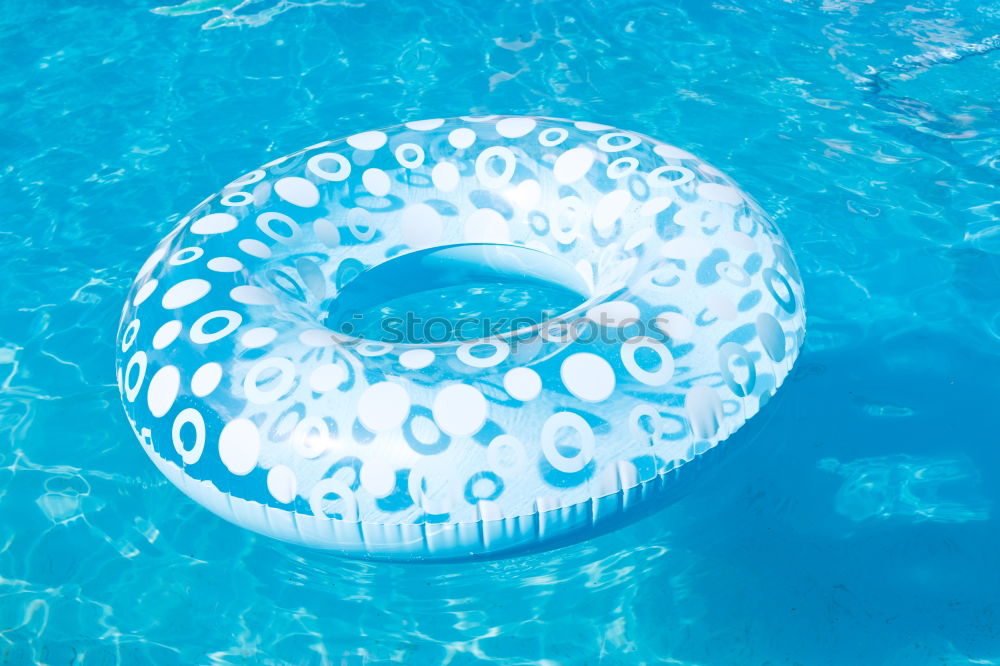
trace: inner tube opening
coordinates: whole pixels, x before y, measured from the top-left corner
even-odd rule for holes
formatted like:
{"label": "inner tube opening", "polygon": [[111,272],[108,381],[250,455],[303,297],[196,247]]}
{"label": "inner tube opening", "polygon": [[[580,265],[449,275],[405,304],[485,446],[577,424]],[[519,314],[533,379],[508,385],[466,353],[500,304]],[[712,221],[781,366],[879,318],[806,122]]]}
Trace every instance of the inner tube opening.
{"label": "inner tube opening", "polygon": [[392,258],[363,272],[343,287],[331,304],[325,324],[330,329],[349,336],[384,343],[430,344],[480,339],[535,327],[584,303],[590,296],[589,289],[580,274],[567,262],[542,251],[516,245],[485,243],[466,243],[425,249]]}

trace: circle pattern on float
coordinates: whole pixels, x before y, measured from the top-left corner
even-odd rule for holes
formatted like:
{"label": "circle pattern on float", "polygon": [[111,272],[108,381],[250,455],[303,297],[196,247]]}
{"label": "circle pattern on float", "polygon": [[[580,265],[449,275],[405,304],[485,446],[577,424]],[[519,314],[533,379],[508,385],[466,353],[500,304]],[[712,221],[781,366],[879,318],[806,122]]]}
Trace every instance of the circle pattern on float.
{"label": "circle pattern on float", "polygon": [[[239,524],[287,540],[371,557],[462,557],[538,543],[595,527],[574,515],[619,521],[654,488],[665,487],[672,473],[714,449],[765,405],[792,369],[804,337],[803,287],[793,256],[773,221],[728,178],[686,151],[648,137],[601,124],[532,117],[492,116],[418,121],[322,143],[251,170],[196,207],[141,263],[125,305],[117,341],[117,376],[127,416],[144,448],[170,480],[215,512]],[[415,251],[463,243],[511,244],[542,251],[561,262],[587,285],[588,297],[581,307],[510,335],[428,344],[357,340],[324,325],[329,306],[364,271]],[[490,532],[493,521],[515,521],[522,527]]]}

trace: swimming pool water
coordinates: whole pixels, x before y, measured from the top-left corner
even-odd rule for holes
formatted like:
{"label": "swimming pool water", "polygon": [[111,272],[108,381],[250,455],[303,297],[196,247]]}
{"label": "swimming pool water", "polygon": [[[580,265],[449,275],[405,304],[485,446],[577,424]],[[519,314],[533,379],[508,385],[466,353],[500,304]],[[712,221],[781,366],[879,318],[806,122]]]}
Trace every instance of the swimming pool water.
{"label": "swimming pool water", "polygon": [[[998,108],[1000,4],[976,1],[642,2],[248,2],[216,0],[154,10],[155,2],[6,3],[0,19],[0,335],[0,658],[4,663],[653,664],[718,665],[987,664],[1000,662],[1000,554],[997,401],[1000,396],[1000,112]],[[730,174],[773,214],[795,251],[808,292],[809,330],[797,369],[764,414],[753,456],[736,456],[679,503],[622,531],[559,551],[488,563],[414,566],[346,561],[253,535],[209,515],[162,479],[133,439],[117,399],[112,342],[122,299],[139,264],[183,212],[249,167],[321,140],[411,119],[489,112],[580,118],[633,129],[687,148]]]}

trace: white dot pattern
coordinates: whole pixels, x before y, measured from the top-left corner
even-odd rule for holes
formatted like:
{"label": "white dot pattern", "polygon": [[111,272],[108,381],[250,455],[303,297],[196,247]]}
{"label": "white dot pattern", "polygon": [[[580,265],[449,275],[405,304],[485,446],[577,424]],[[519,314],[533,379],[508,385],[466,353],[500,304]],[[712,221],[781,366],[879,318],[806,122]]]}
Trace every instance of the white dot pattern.
{"label": "white dot pattern", "polygon": [[[202,203],[143,261],[125,305],[117,345],[117,377],[128,417],[148,452],[175,482],[199,489],[198,500],[238,523],[293,541],[379,556],[422,547],[421,556],[459,556],[488,550],[490,522],[546,515],[547,530],[511,530],[543,541],[567,528],[571,508],[590,515],[592,501],[670,478],[670,473],[712,450],[766,404],[795,363],[804,333],[803,287],[792,255],[775,224],[725,176],[682,149],[608,125],[543,118],[494,116],[417,121],[314,146],[251,171]],[[580,311],[557,316],[524,340],[491,339],[430,345],[368,343],[355,346],[324,326],[325,308],[360,272],[409,252],[467,242],[515,244],[543,251],[580,273],[592,295]],[[429,537],[430,529],[482,524],[450,546]],[[371,525],[381,531],[378,542],[363,541]]]}

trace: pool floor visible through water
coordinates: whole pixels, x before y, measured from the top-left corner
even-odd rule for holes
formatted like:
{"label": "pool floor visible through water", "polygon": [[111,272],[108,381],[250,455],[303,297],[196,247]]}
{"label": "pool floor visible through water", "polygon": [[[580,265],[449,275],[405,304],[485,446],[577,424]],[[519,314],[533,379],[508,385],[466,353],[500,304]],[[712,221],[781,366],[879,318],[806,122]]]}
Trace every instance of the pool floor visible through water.
{"label": "pool floor visible through water", "polygon": [[368,269],[346,284],[332,301],[325,327],[354,337],[383,342],[413,344],[471,340],[534,329],[556,316],[570,312],[588,299],[590,290],[574,267],[565,260],[529,247],[484,243],[464,243],[420,250],[396,257]]}
{"label": "pool floor visible through water", "polygon": [[[920,666],[1000,663],[999,434],[993,422],[1000,385],[1000,113],[998,109],[1000,6],[974,0],[818,0],[807,2],[530,2],[181,2],[165,7],[138,0],[97,3],[7,2],[0,20],[0,243],[6,266],[0,304],[0,662],[15,664],[447,664]],[[419,566],[347,561],[256,536],[213,517],[164,480],[137,445],[120,406],[114,373],[114,336],[126,291],[142,261],[187,209],[256,165],[320,141],[410,120],[491,112],[575,118],[631,129],[685,148],[729,174],[773,216],[794,250],[805,284],[809,318],[803,356],[764,417],[753,455],[737,457],[671,507],[620,531],[556,551],[493,562]],[[383,302],[378,294],[359,295],[359,310]],[[544,297],[565,308],[576,296],[559,293]]]}

